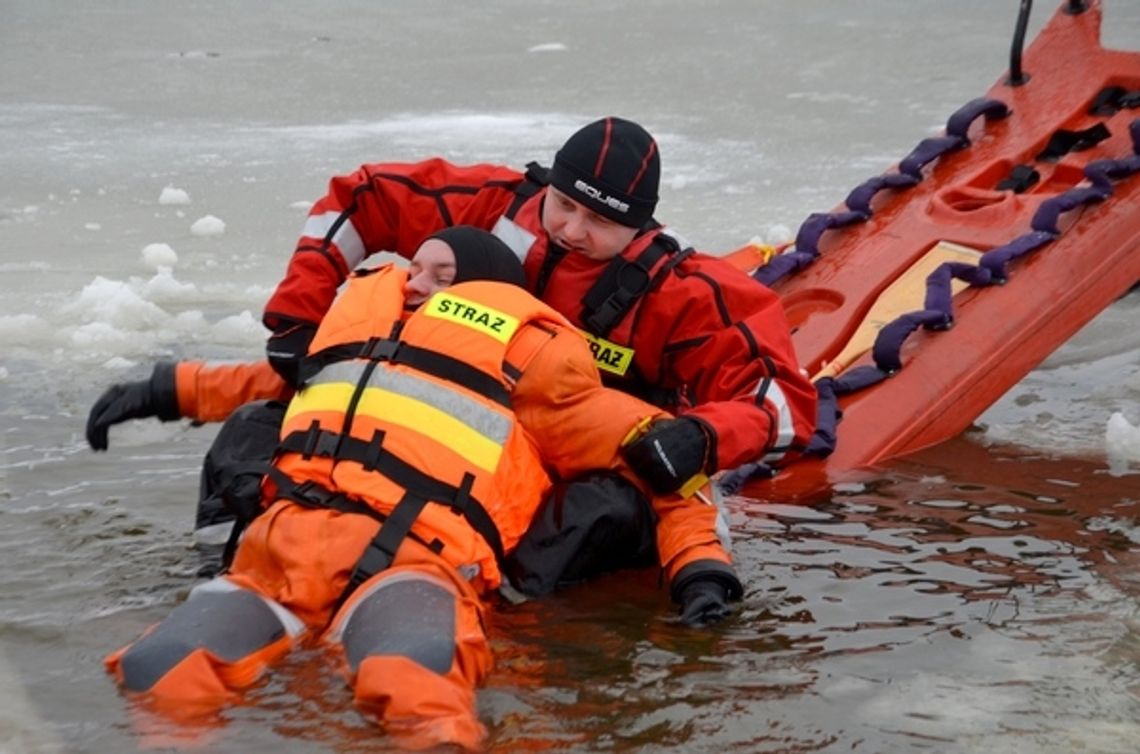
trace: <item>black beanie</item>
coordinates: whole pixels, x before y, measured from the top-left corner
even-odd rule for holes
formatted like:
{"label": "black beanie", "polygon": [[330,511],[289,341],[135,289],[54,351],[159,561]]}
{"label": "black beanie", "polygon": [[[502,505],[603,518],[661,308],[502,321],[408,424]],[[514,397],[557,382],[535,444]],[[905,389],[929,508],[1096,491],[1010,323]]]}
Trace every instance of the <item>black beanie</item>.
{"label": "black beanie", "polygon": [[625,226],[639,228],[651,219],[657,202],[660,167],[658,150],[654,138],[637,123],[614,117],[607,117],[587,125],[571,136],[556,154],[550,176],[550,183],[569,197],[601,215]]}
{"label": "black beanie", "polygon": [[453,283],[481,280],[509,283],[525,288],[526,282],[522,264],[517,255],[501,240],[489,232],[469,225],[462,225],[443,229],[428,237],[441,240],[452,249],[455,257],[455,275]]}

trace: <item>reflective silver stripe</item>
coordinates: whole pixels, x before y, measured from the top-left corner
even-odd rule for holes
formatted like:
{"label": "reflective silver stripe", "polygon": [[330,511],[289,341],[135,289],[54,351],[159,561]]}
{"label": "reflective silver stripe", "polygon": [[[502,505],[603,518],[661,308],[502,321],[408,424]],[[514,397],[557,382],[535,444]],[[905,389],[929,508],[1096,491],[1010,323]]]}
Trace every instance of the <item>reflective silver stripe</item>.
{"label": "reflective silver stripe", "polygon": [[[788,402],[778,382],[773,379],[769,383],[764,399],[773,405],[777,422],[777,434],[774,447],[784,448],[791,444],[795,436],[795,430]],[[769,453],[762,457],[762,462],[772,462],[780,459],[785,455],[785,451]]]}
{"label": "reflective silver stripe", "polygon": [[536,240],[536,236],[505,216],[501,216],[492,229],[492,233],[505,243],[516,255],[520,261],[525,261],[527,255]]}
{"label": "reflective silver stripe", "polygon": [[[353,269],[363,261],[366,255],[366,250],[363,242],[350,219],[346,219],[338,228],[330,240],[337,245],[349,271]],[[319,215],[309,215],[302,231],[303,236],[324,240],[333,226],[343,213],[330,211]]]}
{"label": "reflective silver stripe", "polygon": [[725,494],[719,484],[711,483],[702,488],[705,495],[711,497],[711,503],[716,510],[715,526],[714,530],[722,547],[727,554],[732,554],[732,541],[729,516]]}
{"label": "reflective silver stripe", "polygon": [[[498,412],[472,398],[412,374],[381,367],[372,372],[366,387],[378,388],[402,395],[428,405],[460,421],[485,437],[500,445],[505,443],[513,423],[513,416]],[[308,383],[312,385],[335,383],[357,384],[367,366],[365,362],[354,361],[335,363],[325,368]]]}
{"label": "reflective silver stripe", "polygon": [[359,381],[367,367],[367,363],[362,361],[343,361],[334,363],[323,368],[313,377],[307,381],[307,385],[329,384],[338,382],[355,384]]}

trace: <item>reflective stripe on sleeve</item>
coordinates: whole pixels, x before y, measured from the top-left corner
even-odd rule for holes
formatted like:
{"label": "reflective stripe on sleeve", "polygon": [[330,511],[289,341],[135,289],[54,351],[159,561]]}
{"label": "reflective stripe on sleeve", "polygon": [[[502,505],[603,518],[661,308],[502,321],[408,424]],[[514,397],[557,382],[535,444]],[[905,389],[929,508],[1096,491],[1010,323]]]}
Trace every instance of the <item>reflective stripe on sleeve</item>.
{"label": "reflective stripe on sleeve", "polygon": [[778,448],[779,450],[764,455],[761,460],[766,463],[776,461],[784,456],[788,447],[793,441],[795,437],[795,429],[790,408],[785,395],[776,380],[770,380],[763,400],[769,402],[774,410],[777,426],[777,432],[773,448]]}
{"label": "reflective stripe on sleeve", "polygon": [[506,244],[515,253],[519,260],[524,262],[529,251],[536,239],[535,235],[503,215],[497,221],[491,232]]}
{"label": "reflective stripe on sleeve", "polygon": [[304,237],[318,238],[336,245],[342,255],[347,269],[351,270],[358,266],[364,259],[366,254],[364,243],[350,220],[346,217],[333,234],[329,237],[330,232],[337,222],[345,213],[332,211],[317,215],[309,215],[302,231]]}

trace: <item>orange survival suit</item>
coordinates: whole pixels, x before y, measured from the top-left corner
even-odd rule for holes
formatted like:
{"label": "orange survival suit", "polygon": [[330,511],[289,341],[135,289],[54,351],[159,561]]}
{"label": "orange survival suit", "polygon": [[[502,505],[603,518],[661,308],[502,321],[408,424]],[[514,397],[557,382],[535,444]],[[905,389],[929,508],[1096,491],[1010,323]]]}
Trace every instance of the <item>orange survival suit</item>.
{"label": "orange survival suit", "polygon": [[[624,469],[617,450],[630,428],[657,410],[626,394],[603,388],[586,344],[561,316],[519,288],[499,283],[469,281],[438,292],[403,322],[404,270],[387,266],[356,274],[321,325],[306,362],[307,379],[286,413],[267,508],[245,531],[229,574],[196,588],[188,601],[138,641],[108,657],[107,666],[124,687],[162,702],[215,704],[254,680],[271,663],[307,637],[320,637],[342,655],[358,706],[375,714],[402,745],[418,749],[446,742],[477,750],[486,731],[475,716],[474,690],[492,666],[480,596],[500,585],[502,557],[516,545],[551,483],[550,474],[566,477],[597,468]],[[659,556],[669,578],[698,567],[732,574],[715,508],[674,496],[654,499]]]}

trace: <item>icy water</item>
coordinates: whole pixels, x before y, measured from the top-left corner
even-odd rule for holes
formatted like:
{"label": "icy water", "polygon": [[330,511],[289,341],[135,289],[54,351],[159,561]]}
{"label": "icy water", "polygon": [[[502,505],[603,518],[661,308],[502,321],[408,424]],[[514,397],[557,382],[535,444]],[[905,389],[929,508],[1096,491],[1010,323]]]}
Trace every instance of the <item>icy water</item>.
{"label": "icy water", "polygon": [[[1018,3],[995,0],[719,1],[280,2],[267,11],[252,3],[6,0],[0,7],[0,649],[0,752],[115,752],[185,748],[213,751],[362,752],[389,748],[381,732],[354,713],[344,684],[320,654],[298,654],[209,730],[175,730],[130,707],[103,672],[101,659],[167,613],[194,583],[197,564],[189,545],[198,467],[214,428],[150,422],[115,428],[109,454],[91,454],[81,438],[87,408],[109,383],[144,377],[155,358],[256,358],[262,349],[261,305],[282,272],[309,203],[323,192],[328,176],[374,160],[413,160],[441,153],[458,162],[543,162],[575,127],[606,113],[641,120],[660,137],[666,179],[658,215],[703,249],[727,250],[754,236],[783,240],[809,212],[831,209],[851,187],[895,162],[1004,71]],[[497,751],[744,752],[1134,752],[1140,748],[1139,456],[1130,458],[1108,421],[1120,413],[1126,447],[1140,421],[1140,293],[1117,302],[953,442],[841,486],[807,505],[731,499],[738,563],[748,593],[737,617],[705,633],[678,626],[654,572],[627,574],[496,614],[492,630],[499,664],[478,701]],[[1120,48],[1140,48],[1140,2],[1108,2],[1105,41]],[[1038,2],[1030,34],[1056,6]]]}

